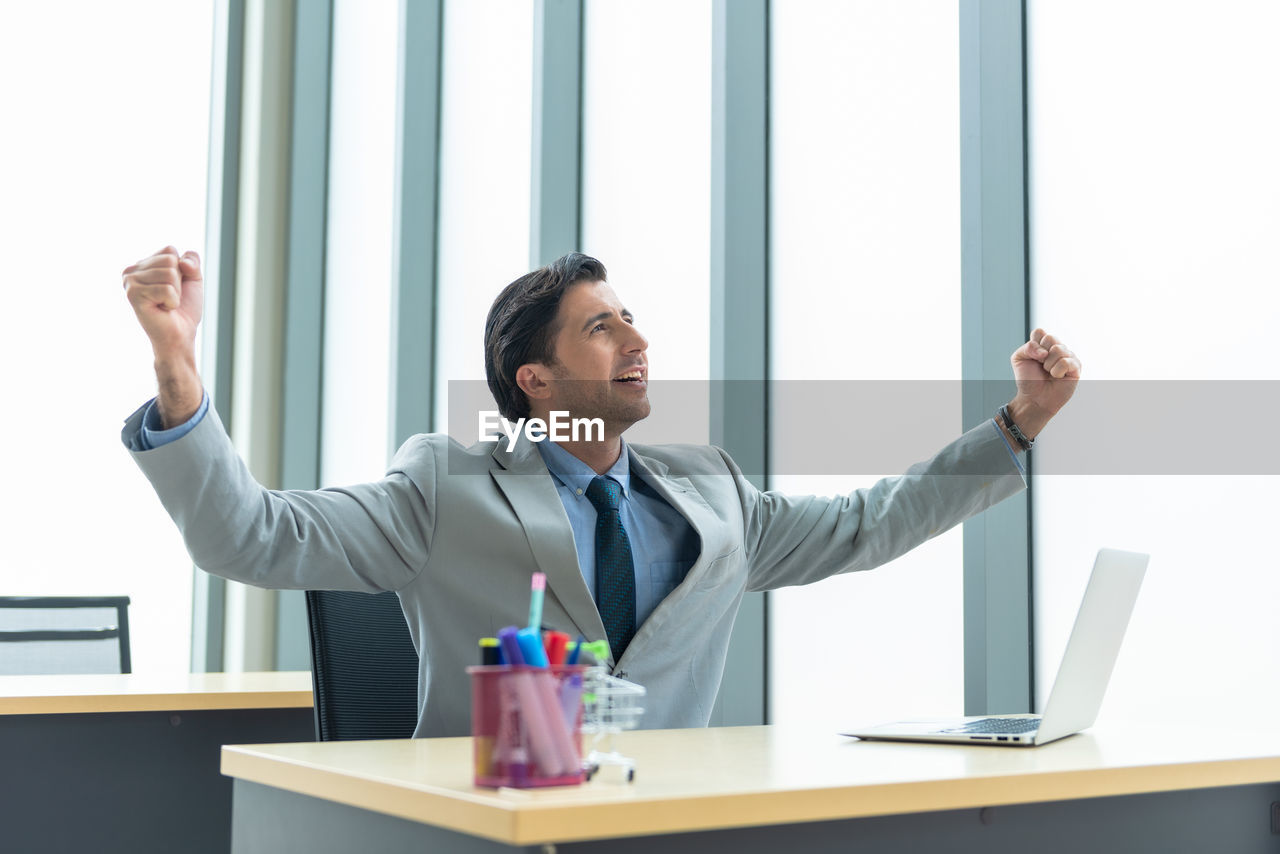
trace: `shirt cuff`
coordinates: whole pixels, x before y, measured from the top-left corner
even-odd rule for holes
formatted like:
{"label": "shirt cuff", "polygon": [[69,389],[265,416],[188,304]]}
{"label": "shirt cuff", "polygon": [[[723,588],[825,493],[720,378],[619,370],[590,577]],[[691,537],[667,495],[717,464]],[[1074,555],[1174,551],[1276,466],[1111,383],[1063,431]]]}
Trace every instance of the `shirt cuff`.
{"label": "shirt cuff", "polygon": [[139,436],[140,444],[143,450],[151,450],[180,439],[197,426],[207,413],[209,406],[209,397],[206,391],[196,412],[185,422],[172,428],[164,429],[155,399],[148,402],[143,418]]}
{"label": "shirt cuff", "polygon": [[1020,474],[1026,476],[1026,470],[1017,452],[1009,441],[1003,430],[996,419],[992,418],[990,422],[1000,436]]}

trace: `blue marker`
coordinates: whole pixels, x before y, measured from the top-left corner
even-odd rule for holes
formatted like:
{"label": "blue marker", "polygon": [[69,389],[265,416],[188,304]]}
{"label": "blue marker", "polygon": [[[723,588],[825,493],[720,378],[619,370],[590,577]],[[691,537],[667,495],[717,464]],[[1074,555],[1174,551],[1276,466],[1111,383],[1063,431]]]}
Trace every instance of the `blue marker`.
{"label": "blue marker", "polygon": [[540,633],[534,628],[524,628],[517,631],[516,638],[525,664],[537,667],[545,668],[549,666],[549,661],[547,657]]}
{"label": "blue marker", "polygon": [[577,639],[567,657],[565,663],[567,665],[576,665],[585,642],[585,637],[580,634]]}

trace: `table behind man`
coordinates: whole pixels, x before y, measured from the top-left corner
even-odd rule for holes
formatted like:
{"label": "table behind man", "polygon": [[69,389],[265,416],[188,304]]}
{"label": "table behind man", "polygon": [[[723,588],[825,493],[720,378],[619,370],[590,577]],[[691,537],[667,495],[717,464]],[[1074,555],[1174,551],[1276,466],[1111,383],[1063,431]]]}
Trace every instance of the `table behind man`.
{"label": "table behind man", "polygon": [[397,591],[420,656],[420,713],[416,736],[457,735],[469,730],[469,694],[463,668],[474,660],[476,639],[523,620],[532,571],[548,575],[544,627],[611,641],[613,672],[647,687],[646,727],[706,726],[721,679],[732,626],[744,593],[815,581],[830,574],[879,566],[1025,487],[1016,447],[1026,447],[1070,398],[1080,375],[1080,361],[1062,344],[1039,328],[1010,358],[1018,389],[1000,421],[985,421],[906,473],[838,498],[796,497],[756,490],[722,449],[693,445],[629,446],[621,434],[649,414],[647,341],[609,285],[601,262],[575,252],[517,279],[500,292],[485,323],[487,381],[504,418],[548,417],[553,410],[602,421],[604,435],[550,446],[527,439],[462,447],[443,434],[417,435],[404,443],[383,480],[344,488],[284,492],[265,489],[250,476],[209,404],[195,365],[194,339],[202,313],[203,283],[197,254],[168,247],[123,271],[125,291],[154,349],[159,395],[128,418],[122,437],[180,529],[198,567],[260,587]]}
{"label": "table behind man", "polygon": [[0,676],[0,750],[4,772],[0,777],[0,850],[7,852],[55,852],[90,851],[105,854],[179,850],[186,854],[225,854],[231,846],[232,784],[219,770],[219,752],[224,744],[312,741],[314,730],[310,674],[292,673],[114,674]]}

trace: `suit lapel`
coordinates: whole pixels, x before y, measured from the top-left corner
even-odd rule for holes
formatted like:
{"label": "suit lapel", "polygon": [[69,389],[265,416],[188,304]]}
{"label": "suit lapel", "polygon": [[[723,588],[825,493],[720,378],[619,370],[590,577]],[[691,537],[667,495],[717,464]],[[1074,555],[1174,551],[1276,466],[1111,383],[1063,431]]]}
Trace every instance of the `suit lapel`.
{"label": "suit lapel", "polygon": [[580,633],[589,640],[605,638],[605,631],[593,598],[582,577],[571,528],[552,479],[535,447],[521,436],[513,450],[507,452],[505,439],[498,442],[492,454],[491,474],[520,521],[539,569],[546,574],[549,589]]}
{"label": "suit lapel", "polygon": [[716,534],[724,530],[719,519],[687,478],[669,476],[669,466],[660,461],[640,454],[635,446],[631,446],[632,460],[640,476],[671,506],[687,520],[699,537],[700,549],[698,558],[687,577],[694,577],[714,557],[720,554],[726,546]]}

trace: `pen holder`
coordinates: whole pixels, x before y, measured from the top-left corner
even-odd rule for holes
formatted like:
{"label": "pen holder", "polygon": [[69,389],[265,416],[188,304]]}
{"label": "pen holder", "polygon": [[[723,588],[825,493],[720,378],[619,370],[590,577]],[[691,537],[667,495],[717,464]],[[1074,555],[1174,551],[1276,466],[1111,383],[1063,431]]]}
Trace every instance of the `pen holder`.
{"label": "pen holder", "polygon": [[467,667],[472,686],[472,732],[474,747],[474,781],[477,786],[522,788],[578,784],[584,781],[581,740],[583,675],[586,668],[582,664],[546,667],[498,665]]}

